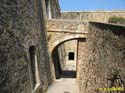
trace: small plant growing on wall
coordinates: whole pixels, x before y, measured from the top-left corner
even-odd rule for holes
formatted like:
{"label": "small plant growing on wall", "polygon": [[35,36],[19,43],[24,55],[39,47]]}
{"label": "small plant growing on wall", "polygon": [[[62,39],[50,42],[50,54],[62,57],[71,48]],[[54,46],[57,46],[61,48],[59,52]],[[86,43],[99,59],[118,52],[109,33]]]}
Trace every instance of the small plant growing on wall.
{"label": "small plant growing on wall", "polygon": [[117,17],[113,16],[115,17],[110,17],[108,21],[110,23],[116,23],[121,24],[125,24],[125,18],[121,17]]}

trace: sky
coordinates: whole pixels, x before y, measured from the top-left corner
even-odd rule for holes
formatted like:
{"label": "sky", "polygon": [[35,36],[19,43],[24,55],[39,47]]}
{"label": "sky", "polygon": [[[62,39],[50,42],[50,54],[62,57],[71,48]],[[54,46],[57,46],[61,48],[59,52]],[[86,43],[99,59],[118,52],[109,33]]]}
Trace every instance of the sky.
{"label": "sky", "polygon": [[97,10],[110,10],[108,11],[113,10],[125,10],[125,0],[59,0],[60,5],[61,9],[61,11],[87,11],[94,10],[92,11]]}

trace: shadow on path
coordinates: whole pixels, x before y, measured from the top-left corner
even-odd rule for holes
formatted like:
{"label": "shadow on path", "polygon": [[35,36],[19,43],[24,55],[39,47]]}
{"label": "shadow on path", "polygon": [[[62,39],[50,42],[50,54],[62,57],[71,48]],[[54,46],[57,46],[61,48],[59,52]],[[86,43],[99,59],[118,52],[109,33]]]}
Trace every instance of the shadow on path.
{"label": "shadow on path", "polygon": [[62,78],[76,78],[76,71],[62,71],[61,79]]}

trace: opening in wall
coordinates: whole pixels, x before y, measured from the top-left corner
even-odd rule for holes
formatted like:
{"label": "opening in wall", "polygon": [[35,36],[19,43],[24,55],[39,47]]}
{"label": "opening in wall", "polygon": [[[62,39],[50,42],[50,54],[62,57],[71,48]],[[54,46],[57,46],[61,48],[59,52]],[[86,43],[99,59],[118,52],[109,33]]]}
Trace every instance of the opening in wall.
{"label": "opening in wall", "polygon": [[74,52],[69,52],[68,55],[68,60],[74,60]]}
{"label": "opening in wall", "polygon": [[31,69],[31,73],[32,85],[33,90],[34,89],[36,84],[36,80],[35,71],[35,46],[31,46],[29,49],[30,59],[31,63],[30,67]]}
{"label": "opening in wall", "polygon": [[46,14],[48,18],[49,12],[49,0],[45,0],[46,8]]}

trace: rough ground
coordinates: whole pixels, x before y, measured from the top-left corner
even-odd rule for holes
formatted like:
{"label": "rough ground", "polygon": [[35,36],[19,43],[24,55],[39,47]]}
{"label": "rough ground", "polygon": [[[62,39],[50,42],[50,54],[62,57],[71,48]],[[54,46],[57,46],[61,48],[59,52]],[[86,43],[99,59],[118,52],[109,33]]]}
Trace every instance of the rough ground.
{"label": "rough ground", "polygon": [[62,78],[58,80],[55,80],[53,84],[49,87],[46,93],[79,93],[78,88],[76,81],[76,79],[74,78]]}

